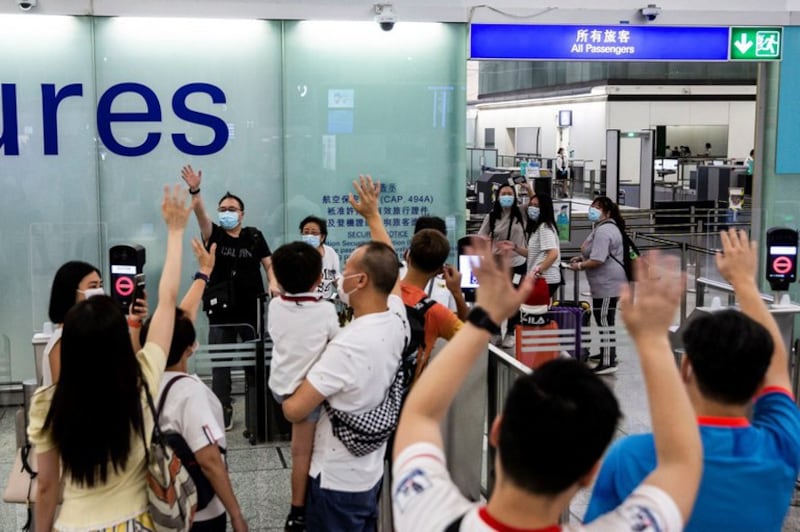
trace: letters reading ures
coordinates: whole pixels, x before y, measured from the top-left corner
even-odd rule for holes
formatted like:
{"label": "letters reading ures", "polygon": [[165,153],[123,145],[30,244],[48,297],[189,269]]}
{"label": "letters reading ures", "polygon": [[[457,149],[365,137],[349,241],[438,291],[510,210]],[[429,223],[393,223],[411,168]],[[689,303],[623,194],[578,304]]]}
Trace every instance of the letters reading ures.
{"label": "letters reading ures", "polygon": [[[145,85],[133,82],[114,84],[102,94],[97,105],[97,128],[100,139],[107,149],[118,155],[132,157],[144,155],[154,150],[161,140],[161,132],[153,131],[147,132],[143,141],[137,146],[126,146],[117,141],[112,130],[113,123],[162,122],[161,104],[154,91]],[[213,137],[210,143],[205,145],[192,144],[184,133],[172,133],[171,138],[176,148],[185,154],[194,156],[209,155],[220,151],[226,145],[229,133],[227,124],[222,118],[190,109],[187,105],[187,99],[192,94],[198,93],[207,94],[214,104],[226,104],[225,93],[213,84],[197,82],[184,85],[177,89],[172,98],[172,110],[178,118],[187,122],[207,127],[213,131]],[[58,155],[58,107],[66,98],[83,96],[83,84],[74,82],[57,90],[55,84],[41,84],[43,147],[44,155]],[[19,156],[19,137],[16,84],[2,83],[0,89],[2,128],[0,138],[0,147],[5,156]],[[126,93],[137,95],[144,101],[143,110],[136,112],[111,112],[115,98]]]}

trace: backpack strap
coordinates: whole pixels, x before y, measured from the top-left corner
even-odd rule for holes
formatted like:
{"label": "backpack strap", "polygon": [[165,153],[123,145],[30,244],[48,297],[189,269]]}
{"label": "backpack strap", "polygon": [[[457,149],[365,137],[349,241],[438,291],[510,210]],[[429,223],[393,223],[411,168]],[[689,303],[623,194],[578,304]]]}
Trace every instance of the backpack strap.
{"label": "backpack strap", "polygon": [[444,530],[444,532],[459,532],[461,524],[466,514],[463,514],[449,524]]}
{"label": "backpack strap", "polygon": [[[621,237],[622,247],[623,260],[624,262],[625,248],[625,241],[627,236],[614,220],[609,218],[609,219],[599,223],[597,227],[611,223],[619,232]],[[616,258],[609,250],[609,257],[622,267],[627,279],[627,271],[625,268],[624,263]]]}
{"label": "backpack strap", "polygon": [[431,298],[426,296],[419,301],[414,305],[414,309],[422,313],[423,318],[425,314],[437,301],[431,299]]}
{"label": "backpack strap", "polygon": [[425,353],[424,336],[424,319],[426,312],[437,302],[429,297],[424,297],[414,305],[414,309],[418,311],[423,319],[423,343],[418,347],[417,362],[412,383],[415,382],[427,364],[428,358]]}
{"label": "backpack strap", "polygon": [[185,378],[189,378],[186,374],[173,377],[166,385],[159,401],[158,406],[154,414],[154,424],[158,425],[160,417],[162,411],[168,394],[172,386],[179,380]]}

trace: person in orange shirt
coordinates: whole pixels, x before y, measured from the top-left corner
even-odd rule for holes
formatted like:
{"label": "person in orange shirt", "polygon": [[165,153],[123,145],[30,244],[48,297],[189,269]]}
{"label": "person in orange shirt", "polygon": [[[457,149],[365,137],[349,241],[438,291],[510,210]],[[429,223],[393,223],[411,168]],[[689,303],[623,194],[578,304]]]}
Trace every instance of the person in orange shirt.
{"label": "person in orange shirt", "polygon": [[[408,269],[405,277],[401,282],[402,299],[405,305],[413,307],[428,297],[425,288],[430,280],[442,271],[450,251],[450,245],[446,237],[434,229],[424,229],[414,234],[405,257]],[[463,324],[456,314],[440,303],[431,300],[424,305],[427,309],[424,313],[424,348],[421,356],[417,362],[416,376],[417,378],[427,363],[437,338],[448,340],[453,337]],[[456,269],[449,275],[461,276]]]}

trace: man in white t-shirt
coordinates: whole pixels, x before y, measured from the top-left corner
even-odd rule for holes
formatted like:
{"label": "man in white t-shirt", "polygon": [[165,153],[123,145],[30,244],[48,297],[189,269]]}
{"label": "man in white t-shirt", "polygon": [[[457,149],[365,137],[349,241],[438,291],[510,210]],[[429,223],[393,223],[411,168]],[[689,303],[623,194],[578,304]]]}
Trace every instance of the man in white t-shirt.
{"label": "man in white t-shirt", "polygon": [[[509,281],[507,259],[500,268],[493,260],[483,260],[472,268],[479,280],[476,305],[463,328],[451,340],[416,383],[406,401],[395,440],[392,496],[396,530],[419,532],[431,531],[558,530],[559,518],[578,489],[589,485],[604,451],[613,436],[620,414],[616,399],[606,385],[586,367],[573,360],[558,359],[515,381],[508,395],[502,415],[493,421],[488,441],[497,449],[495,486],[486,505],[470,502],[456,489],[447,472],[439,424],[473,363],[483,355],[491,335],[499,330],[498,323],[517,311],[533,284],[529,275],[517,291]],[[667,336],[683,287],[676,261],[653,254],[646,262],[666,266],[662,272],[647,272],[645,266],[637,262],[637,297],[634,302],[627,286],[623,292],[624,319],[638,350],[647,388],[659,465],[619,507],[587,526],[568,526],[566,530],[651,532],[680,530],[691,511],[701,476],[702,448],[691,404],[683,390]],[[476,239],[468,254],[492,258],[490,243]]]}
{"label": "man in white t-shirt", "polygon": [[[409,335],[405,307],[399,296],[398,271],[399,263],[378,210],[379,185],[362,176],[354,185],[359,197],[357,202],[351,195],[350,203],[368,224],[373,240],[355,249],[346,262],[337,289],[340,299],[353,308],[354,318],[330,343],[292,396],[283,402],[283,411],[289,421],[296,422],[303,419],[321,404],[325,403],[316,431],[309,475],[310,481],[306,507],[306,525],[309,530],[375,530],[378,516],[377,505],[387,438],[376,438],[369,450],[354,449],[350,440],[341,430],[341,415],[359,416],[374,412],[391,398],[395,380],[401,367],[401,356]],[[393,431],[399,411],[398,405],[391,419],[383,419],[389,432]]]}

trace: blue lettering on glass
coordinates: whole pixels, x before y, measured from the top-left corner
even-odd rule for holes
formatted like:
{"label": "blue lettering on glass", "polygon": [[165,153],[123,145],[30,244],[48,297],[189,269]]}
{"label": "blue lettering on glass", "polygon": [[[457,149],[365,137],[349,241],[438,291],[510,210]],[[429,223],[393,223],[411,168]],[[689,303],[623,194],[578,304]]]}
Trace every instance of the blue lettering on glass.
{"label": "blue lettering on glass", "polygon": [[[161,133],[155,132],[148,132],[145,139],[140,145],[131,147],[120,144],[113,135],[111,124],[115,122],[161,122],[161,107],[157,97],[153,90],[140,83],[127,82],[115,85],[106,90],[98,102],[97,119],[98,134],[102,142],[109,150],[118,155],[131,157],[144,155],[154,150],[160,141]],[[138,94],[145,101],[147,111],[143,112],[133,112],[117,113],[110,111],[115,97],[127,92]]]}
{"label": "blue lettering on glass", "polygon": [[215,133],[212,142],[206,145],[197,145],[190,143],[185,134],[172,133],[172,138],[176,147],[184,153],[197,156],[208,155],[221,151],[227,143],[229,136],[229,131],[226,122],[218,117],[189,109],[186,105],[186,100],[189,95],[195,93],[204,93],[209,95],[213,104],[221,104],[226,103],[226,97],[221,89],[208,83],[191,83],[179,88],[173,96],[172,103],[173,110],[176,116],[188,122],[205,126],[211,129]]}
{"label": "blue lettering on glass", "polygon": [[58,124],[57,113],[59,104],[68,97],[83,97],[83,86],[79,83],[72,83],[56,91],[55,84],[41,84],[42,101],[44,154],[47,155],[58,155]]}
{"label": "blue lettering on glass", "polygon": [[470,30],[470,59],[500,59],[610,61],[648,60],[655,61],[724,61],[728,59],[728,49],[729,27],[615,26],[534,25],[472,24]]}
{"label": "blue lettering on glass", "polygon": [[0,98],[2,98],[2,133],[0,136],[0,147],[3,147],[5,155],[19,155],[18,120],[17,115],[16,84],[0,84]]}

